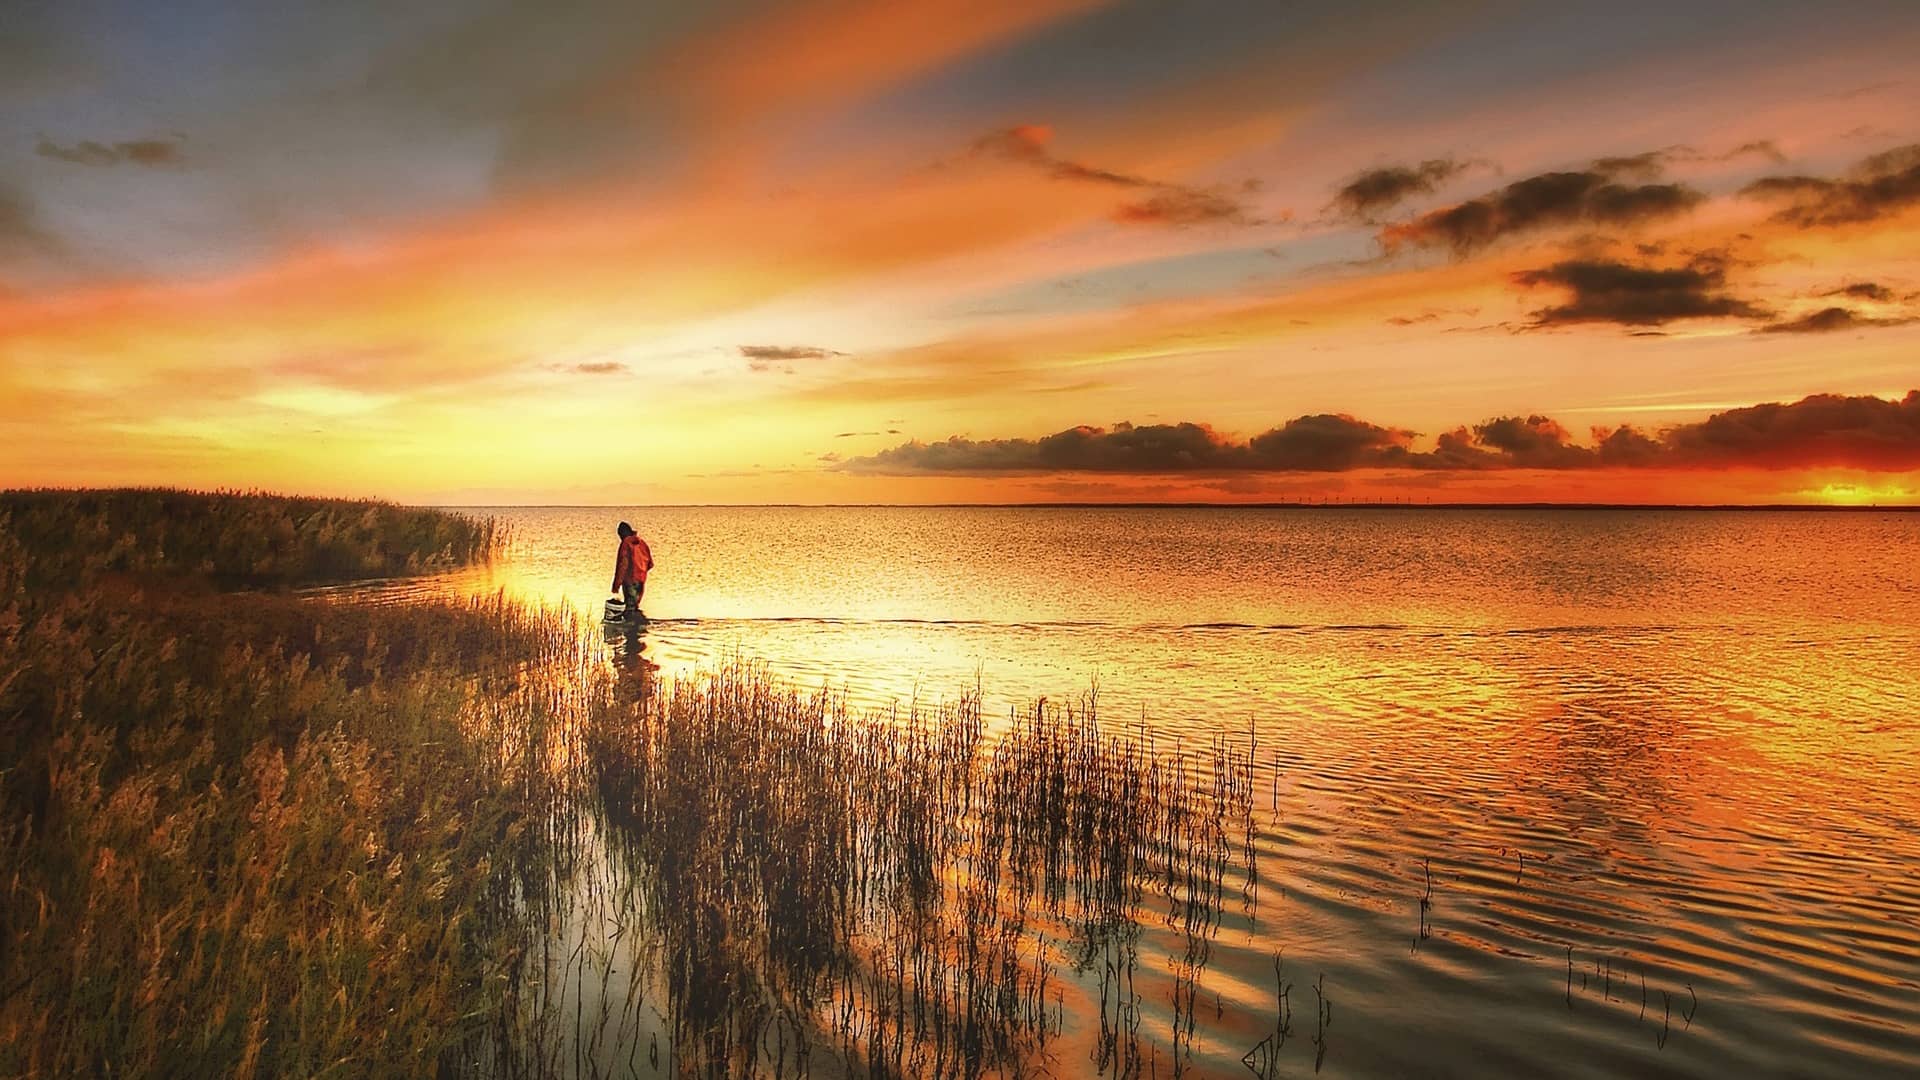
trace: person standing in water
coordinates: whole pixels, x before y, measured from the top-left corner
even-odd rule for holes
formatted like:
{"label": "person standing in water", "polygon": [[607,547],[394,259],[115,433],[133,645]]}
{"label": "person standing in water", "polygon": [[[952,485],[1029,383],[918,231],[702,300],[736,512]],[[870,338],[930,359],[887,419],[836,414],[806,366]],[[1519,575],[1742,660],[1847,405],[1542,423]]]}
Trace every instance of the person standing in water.
{"label": "person standing in water", "polygon": [[611,591],[621,594],[628,617],[637,615],[644,592],[647,575],[654,565],[649,546],[626,521],[621,521],[616,531],[620,539]]}

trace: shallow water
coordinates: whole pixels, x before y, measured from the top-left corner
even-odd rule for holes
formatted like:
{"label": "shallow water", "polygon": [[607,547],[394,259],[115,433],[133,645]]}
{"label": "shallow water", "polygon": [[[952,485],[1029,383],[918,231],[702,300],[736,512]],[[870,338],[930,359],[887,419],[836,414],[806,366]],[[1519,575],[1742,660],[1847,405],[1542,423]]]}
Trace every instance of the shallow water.
{"label": "shallow water", "polygon": [[[612,571],[615,520],[633,520],[656,553],[644,632],[614,631],[610,642],[673,673],[746,653],[806,687],[828,684],[860,702],[949,699],[980,684],[993,716],[1041,695],[1072,699],[1097,681],[1102,717],[1149,728],[1169,750],[1226,731],[1257,744],[1256,902],[1228,908],[1197,986],[1197,1031],[1181,1065],[1194,1075],[1249,1075],[1241,1059],[1273,1026],[1276,951],[1300,1013],[1278,1069],[1341,1075],[1619,1074],[1888,1075],[1920,1072],[1920,616],[1920,514],[1659,511],[600,508],[494,510],[515,533],[509,557],[486,570],[348,590],[375,601],[499,589],[596,613]],[[1094,1003],[1066,997],[1053,1074],[1087,1073]],[[1170,975],[1142,976],[1142,1036],[1172,1071]],[[1336,1010],[1320,1054],[1309,1015],[1317,976]],[[1148,922],[1142,957],[1177,955],[1179,933]]]}

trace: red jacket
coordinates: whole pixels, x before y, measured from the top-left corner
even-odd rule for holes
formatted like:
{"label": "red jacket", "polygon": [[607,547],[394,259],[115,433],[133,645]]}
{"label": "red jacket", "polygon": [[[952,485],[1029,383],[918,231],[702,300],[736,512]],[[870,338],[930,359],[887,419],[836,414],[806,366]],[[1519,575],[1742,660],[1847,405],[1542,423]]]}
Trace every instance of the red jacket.
{"label": "red jacket", "polygon": [[632,534],[622,539],[618,550],[613,588],[617,590],[626,584],[643,584],[654,563],[649,547],[639,535]]}

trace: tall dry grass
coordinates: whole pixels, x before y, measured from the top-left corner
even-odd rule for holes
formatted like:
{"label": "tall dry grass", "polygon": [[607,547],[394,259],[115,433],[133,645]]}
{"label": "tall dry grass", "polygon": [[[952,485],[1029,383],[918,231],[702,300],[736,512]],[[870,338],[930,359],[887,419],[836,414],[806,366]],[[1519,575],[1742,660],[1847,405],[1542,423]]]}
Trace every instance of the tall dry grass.
{"label": "tall dry grass", "polygon": [[[542,836],[559,796],[547,749],[557,710],[527,672],[581,655],[579,628],[566,617],[494,602],[416,609],[331,606],[285,596],[216,594],[193,584],[201,574],[302,579],[331,572],[325,544],[262,561],[235,531],[299,515],[301,501],[187,497],[184,511],[170,492],[60,498],[8,496],[0,529],[0,866],[0,1075],[329,1074],[412,1072],[460,1057],[495,1008],[525,933],[518,900],[544,871]],[[69,552],[58,538],[110,536],[120,513],[172,505],[160,535],[175,554],[109,543]],[[444,537],[483,535],[484,525],[413,523],[421,552],[445,555]],[[319,510],[331,520],[383,520],[390,508]],[[397,547],[352,565],[388,564]]]}
{"label": "tall dry grass", "polygon": [[401,575],[469,563],[489,556],[506,538],[496,521],[370,500],[329,499],[260,493],[204,492],[150,488],[101,490],[20,490],[0,492],[0,511],[27,560],[27,585],[34,589],[71,588],[117,574],[132,579],[203,580],[225,587],[285,586]]}

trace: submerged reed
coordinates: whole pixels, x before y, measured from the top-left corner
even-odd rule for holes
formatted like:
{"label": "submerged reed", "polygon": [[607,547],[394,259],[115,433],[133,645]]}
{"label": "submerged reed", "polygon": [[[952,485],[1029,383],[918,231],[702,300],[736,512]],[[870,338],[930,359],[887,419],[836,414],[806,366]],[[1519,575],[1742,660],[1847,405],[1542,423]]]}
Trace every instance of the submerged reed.
{"label": "submerged reed", "polygon": [[1188,997],[1221,903],[1226,869],[1239,852],[1227,828],[1250,814],[1251,778],[1241,757],[1221,750],[1210,773],[1155,756],[1140,740],[1108,735],[1087,709],[1034,708],[998,736],[988,736],[974,696],[936,712],[853,716],[834,698],[780,688],[762,668],[738,662],[634,703],[601,709],[589,724],[587,761],[620,873],[608,893],[614,923],[643,918],[660,953],[680,1068],[724,1074],[802,1072],[816,1042],[874,1075],[974,1075],[1018,1061],[1060,1030],[1057,955],[1091,956],[1133,936],[1136,920],[1150,907],[1189,932]]}

